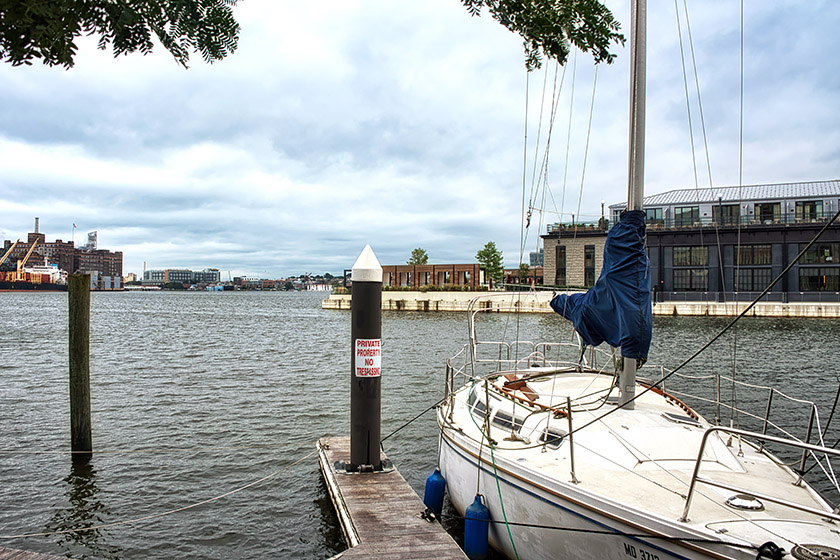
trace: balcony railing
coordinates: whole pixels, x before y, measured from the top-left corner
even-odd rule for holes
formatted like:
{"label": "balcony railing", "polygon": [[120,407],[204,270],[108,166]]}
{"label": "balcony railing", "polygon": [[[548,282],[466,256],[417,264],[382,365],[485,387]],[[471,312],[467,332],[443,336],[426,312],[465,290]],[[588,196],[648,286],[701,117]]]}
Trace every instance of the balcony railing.
{"label": "balcony railing", "polygon": [[664,219],[648,219],[646,222],[649,229],[664,228],[686,228],[709,227],[733,227],[739,225],[745,226],[756,225],[774,225],[815,224],[827,222],[833,215],[823,212],[804,216],[798,216],[794,213],[782,214],[775,214],[767,216],[740,216],[730,217],[726,216],[720,217],[712,217],[706,216],[690,220],[680,218],[668,217]]}

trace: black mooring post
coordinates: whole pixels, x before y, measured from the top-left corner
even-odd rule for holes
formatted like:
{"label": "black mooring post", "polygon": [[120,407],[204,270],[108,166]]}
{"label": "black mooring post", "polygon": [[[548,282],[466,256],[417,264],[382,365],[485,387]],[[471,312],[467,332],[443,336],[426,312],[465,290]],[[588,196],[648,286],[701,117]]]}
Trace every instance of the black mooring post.
{"label": "black mooring post", "polygon": [[351,405],[350,461],[345,470],[361,472],[382,470],[380,451],[381,369],[381,313],[382,269],[369,244],[361,253],[352,269],[351,330]]}
{"label": "black mooring post", "polygon": [[89,346],[90,322],[90,274],[77,274],[69,276],[68,283],[69,354],[69,370],[71,449],[73,461],[89,461],[92,455],[92,441],[91,428]]}

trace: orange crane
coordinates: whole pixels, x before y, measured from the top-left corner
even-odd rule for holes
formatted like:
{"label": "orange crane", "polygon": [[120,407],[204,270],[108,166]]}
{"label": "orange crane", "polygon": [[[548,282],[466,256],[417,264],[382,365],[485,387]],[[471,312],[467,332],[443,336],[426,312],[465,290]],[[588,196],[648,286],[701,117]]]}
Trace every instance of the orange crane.
{"label": "orange crane", "polygon": [[2,265],[17,245],[18,244],[20,243],[20,239],[19,239],[13,243],[10,247],[8,251],[0,257],[0,265]]}
{"label": "orange crane", "polygon": [[26,262],[33,252],[39,240],[35,239],[30,248],[23,259],[19,259],[17,263],[17,272],[16,277],[13,281],[20,281],[24,280],[25,276],[23,270]]}

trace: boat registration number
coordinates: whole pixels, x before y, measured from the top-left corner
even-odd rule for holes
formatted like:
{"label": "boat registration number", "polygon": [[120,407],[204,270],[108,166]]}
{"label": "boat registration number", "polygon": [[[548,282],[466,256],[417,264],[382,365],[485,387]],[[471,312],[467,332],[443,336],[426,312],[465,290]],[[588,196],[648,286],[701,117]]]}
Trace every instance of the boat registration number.
{"label": "boat registration number", "polygon": [[627,543],[624,543],[624,551],[626,556],[636,559],[641,560],[660,560],[658,555],[654,553],[648,551],[643,548]]}

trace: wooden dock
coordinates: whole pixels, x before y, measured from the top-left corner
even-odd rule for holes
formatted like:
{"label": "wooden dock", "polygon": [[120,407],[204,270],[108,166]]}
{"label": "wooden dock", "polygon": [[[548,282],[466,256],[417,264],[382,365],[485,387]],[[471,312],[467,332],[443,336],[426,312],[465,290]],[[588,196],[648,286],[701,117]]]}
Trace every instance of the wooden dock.
{"label": "wooden dock", "polygon": [[25,551],[0,547],[0,560],[66,560],[66,558],[58,556],[46,554]]}
{"label": "wooden dock", "polygon": [[336,557],[341,559],[374,558],[378,560],[426,559],[445,560],[465,560],[467,556],[439,523],[427,521],[420,516],[426,509],[422,501],[396,469],[387,472],[363,474],[336,472],[335,462],[350,460],[350,438],[340,438],[322,438],[317,444],[321,469],[340,522],[342,531],[350,548]]}

